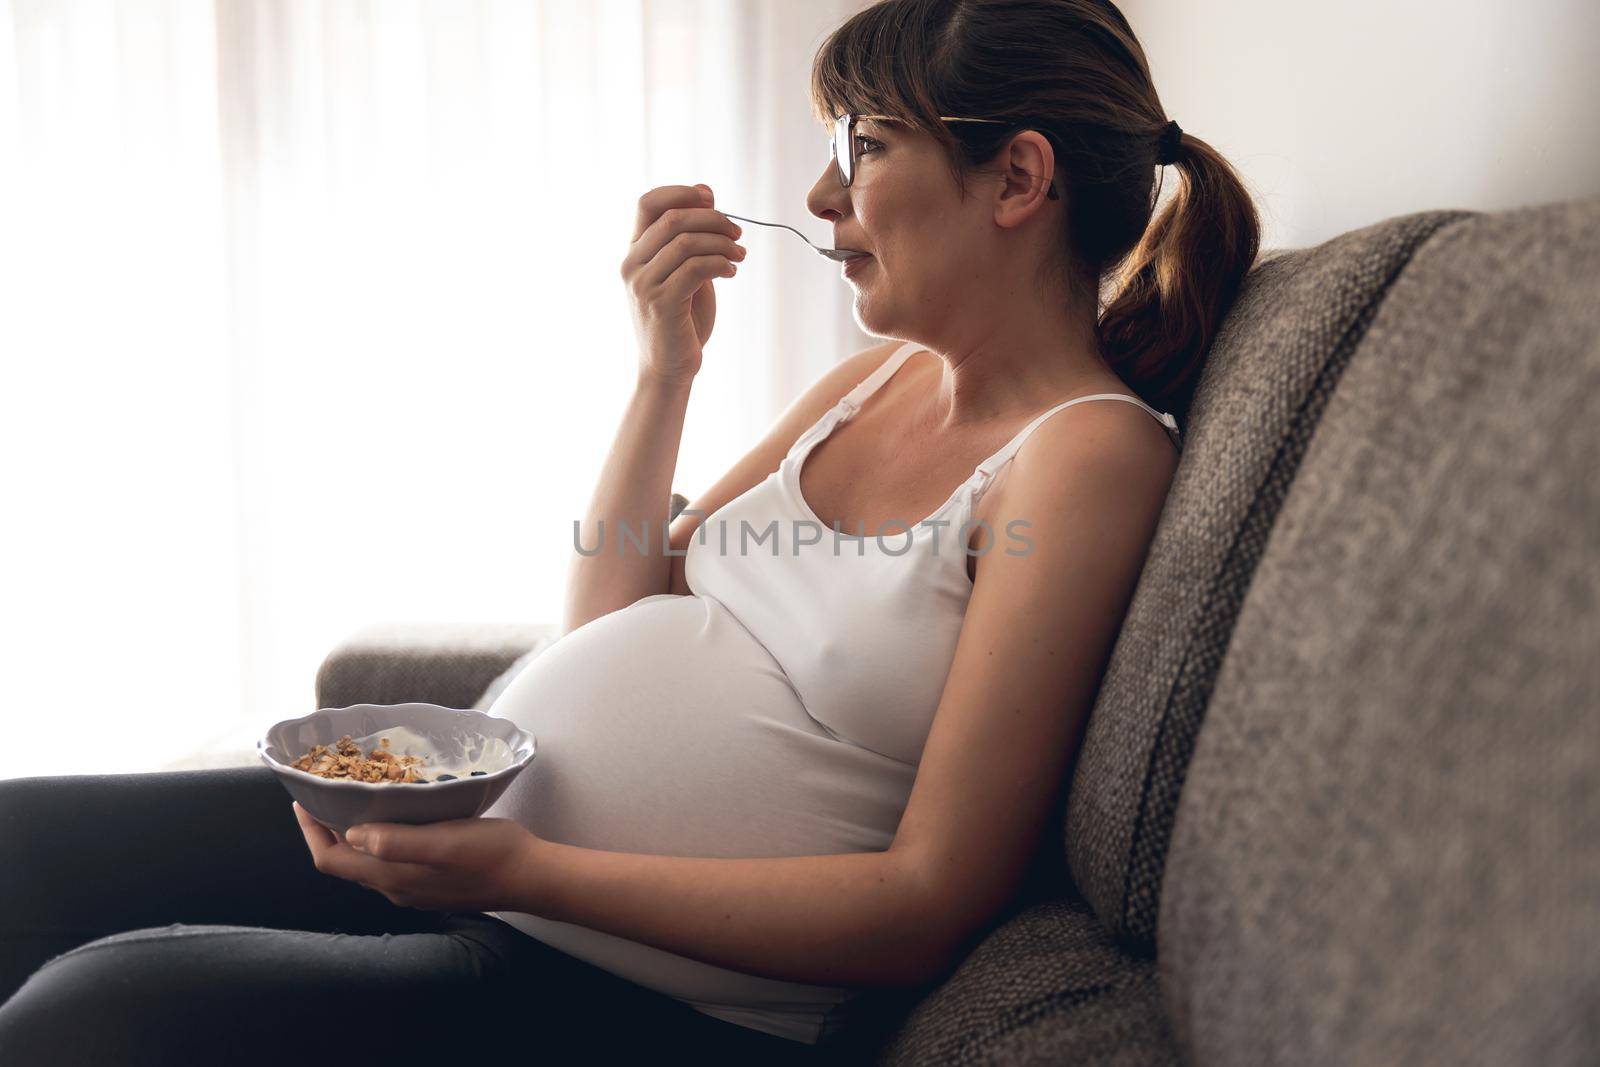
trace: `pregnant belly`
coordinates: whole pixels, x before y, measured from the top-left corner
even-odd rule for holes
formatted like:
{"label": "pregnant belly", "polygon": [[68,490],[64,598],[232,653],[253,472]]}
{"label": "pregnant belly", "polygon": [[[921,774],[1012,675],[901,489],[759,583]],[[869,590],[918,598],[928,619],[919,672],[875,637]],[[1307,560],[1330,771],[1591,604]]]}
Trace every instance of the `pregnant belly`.
{"label": "pregnant belly", "polygon": [[514,819],[545,839],[586,847],[664,855],[716,857],[760,857],[884,850],[891,844],[915,774],[914,768],[833,736],[809,715],[779,663],[717,599],[694,595],[657,594],[597,619],[565,635],[534,659],[508,686],[489,712],[513,721],[537,739],[537,757],[484,815]]}

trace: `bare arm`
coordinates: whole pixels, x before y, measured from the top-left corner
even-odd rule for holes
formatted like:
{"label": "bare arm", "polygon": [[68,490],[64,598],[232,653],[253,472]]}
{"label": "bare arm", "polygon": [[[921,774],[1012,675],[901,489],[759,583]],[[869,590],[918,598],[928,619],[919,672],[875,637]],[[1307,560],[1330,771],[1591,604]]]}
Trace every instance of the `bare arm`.
{"label": "bare arm", "polygon": [[[573,550],[566,582],[563,632],[569,632],[597,617],[626,606],[647,595],[668,591],[671,563],[659,544],[667,518],[673,477],[690,393],[689,383],[668,383],[640,374],[576,536],[584,551]],[[634,539],[622,536],[624,524]]]}
{"label": "bare arm", "polygon": [[951,667],[894,842],[920,872],[951,961],[959,960],[1021,886],[1054,806],[1063,802],[1076,753],[1149,551],[1179,460],[1162,427],[1130,405],[1098,403],[1057,415],[1038,428],[995,482],[993,550],[981,557]]}
{"label": "bare arm", "polygon": [[583,520],[577,523],[576,540],[566,576],[563,633],[648,596],[665,592],[671,577],[662,543],[670,502],[671,485],[692,382],[715,321],[715,278],[731,276],[744,252],[735,242],[741,228],[713,208],[710,188],[672,185],[653,188],[639,199],[633,237],[619,272],[626,285],[640,351],[636,384]]}
{"label": "bare arm", "polygon": [[531,893],[509,909],[590,927],[715,965],[781,980],[834,985],[893,986],[922,984],[943,961],[933,952],[943,945],[927,936],[931,916],[917,896],[923,886],[897,851],[772,858],[695,858],[603,851],[530,838],[523,884]]}

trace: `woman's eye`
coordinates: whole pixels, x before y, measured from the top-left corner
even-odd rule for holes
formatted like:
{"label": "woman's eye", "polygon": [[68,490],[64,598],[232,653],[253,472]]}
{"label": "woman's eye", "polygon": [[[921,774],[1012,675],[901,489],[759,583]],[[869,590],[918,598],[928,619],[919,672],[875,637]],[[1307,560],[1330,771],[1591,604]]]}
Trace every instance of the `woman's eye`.
{"label": "woman's eye", "polygon": [[856,137],[858,148],[858,153],[862,153],[873,150],[864,147],[864,145],[871,145],[875,148],[881,147],[881,144],[873,139],[864,135],[857,135]]}

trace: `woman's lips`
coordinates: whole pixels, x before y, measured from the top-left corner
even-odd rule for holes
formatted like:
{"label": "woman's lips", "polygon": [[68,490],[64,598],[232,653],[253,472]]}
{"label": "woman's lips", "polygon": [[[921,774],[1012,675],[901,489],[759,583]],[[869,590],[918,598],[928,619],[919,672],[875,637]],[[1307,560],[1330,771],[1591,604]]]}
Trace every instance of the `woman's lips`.
{"label": "woman's lips", "polygon": [[843,265],[842,272],[845,276],[849,276],[867,263],[871,261],[873,257],[869,254],[862,254],[846,261]]}

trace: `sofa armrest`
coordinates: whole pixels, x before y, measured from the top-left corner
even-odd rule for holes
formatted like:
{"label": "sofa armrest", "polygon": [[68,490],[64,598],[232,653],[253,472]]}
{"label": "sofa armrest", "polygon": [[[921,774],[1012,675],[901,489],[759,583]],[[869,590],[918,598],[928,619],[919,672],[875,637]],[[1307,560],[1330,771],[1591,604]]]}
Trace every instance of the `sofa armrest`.
{"label": "sofa armrest", "polygon": [[416,701],[463,709],[472,708],[490,684],[544,638],[553,640],[561,636],[561,624],[496,624],[397,622],[364,626],[331,651],[318,669],[316,681],[317,708],[341,707],[359,703],[392,704]]}

